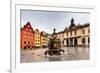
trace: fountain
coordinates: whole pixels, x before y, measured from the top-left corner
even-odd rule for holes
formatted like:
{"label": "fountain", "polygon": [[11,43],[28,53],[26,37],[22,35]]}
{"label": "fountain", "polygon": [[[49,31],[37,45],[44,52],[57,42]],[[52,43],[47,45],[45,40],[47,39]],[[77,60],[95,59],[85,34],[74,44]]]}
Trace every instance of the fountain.
{"label": "fountain", "polygon": [[54,28],[54,32],[52,34],[51,38],[49,39],[48,46],[48,50],[45,51],[45,55],[53,56],[54,55],[62,55],[60,54],[64,53],[64,51],[65,50],[61,49],[61,42],[59,38],[58,39],[55,31],[57,30]]}

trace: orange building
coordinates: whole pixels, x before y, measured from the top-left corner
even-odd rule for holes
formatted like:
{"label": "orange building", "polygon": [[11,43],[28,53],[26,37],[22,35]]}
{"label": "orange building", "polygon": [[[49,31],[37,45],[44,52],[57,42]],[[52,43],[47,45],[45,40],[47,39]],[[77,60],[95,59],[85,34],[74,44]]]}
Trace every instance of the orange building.
{"label": "orange building", "polygon": [[30,23],[31,22],[27,22],[26,26],[25,24],[23,28],[21,28],[21,48],[24,49],[28,49],[26,48],[30,49],[34,48],[34,43],[35,45],[34,40],[34,32],[32,27]]}

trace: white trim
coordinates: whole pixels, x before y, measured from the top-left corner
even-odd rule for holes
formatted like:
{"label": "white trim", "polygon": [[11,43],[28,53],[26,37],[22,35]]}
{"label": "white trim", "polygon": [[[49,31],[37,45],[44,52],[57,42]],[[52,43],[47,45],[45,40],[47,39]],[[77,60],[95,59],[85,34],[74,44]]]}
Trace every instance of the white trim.
{"label": "white trim", "polygon": [[[95,64],[95,52],[94,47],[95,49],[94,42],[95,44],[94,37],[95,36],[93,36],[95,32],[94,33],[94,28],[92,28],[96,25],[92,25],[96,23],[94,22],[93,21],[94,17],[95,19],[95,14],[94,7],[83,5],[79,6],[81,5],[75,5],[57,4],[41,3],[35,3],[34,1],[34,4],[29,3],[28,2],[26,6],[20,5],[22,4],[26,4],[24,3],[23,3],[19,2],[21,3],[16,2],[14,4],[14,1],[12,2],[11,19],[11,38],[12,36],[11,41],[11,70],[12,72],[23,71],[32,71],[34,68],[34,70],[45,69],[54,69],[59,68],[57,69],[72,67],[81,67],[94,66]],[[20,34],[17,34],[21,31],[19,30],[20,26],[20,18],[19,20],[20,16],[20,9],[25,9],[40,10],[56,11],[67,11],[82,12],[89,12],[91,15],[91,33],[92,31],[91,36],[91,38],[93,38],[91,41],[91,50],[92,48],[91,52],[90,57],[91,55],[90,60],[80,61],[69,61],[57,62],[47,63],[49,62],[41,63],[32,63],[24,64],[20,64],[20,54],[19,50],[20,52],[20,41],[19,43]],[[15,5],[16,3],[18,4],[16,5]],[[19,54],[19,55],[17,55],[15,54]],[[18,19],[15,18],[17,17]],[[17,49],[14,48],[16,47]],[[16,24],[18,25],[15,25]],[[16,44],[18,45],[15,45]]]}

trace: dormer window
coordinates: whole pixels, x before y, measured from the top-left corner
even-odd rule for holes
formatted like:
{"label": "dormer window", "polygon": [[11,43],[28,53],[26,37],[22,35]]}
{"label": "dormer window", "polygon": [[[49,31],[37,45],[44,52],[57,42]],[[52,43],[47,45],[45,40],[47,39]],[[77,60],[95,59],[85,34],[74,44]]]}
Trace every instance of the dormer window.
{"label": "dormer window", "polygon": [[27,27],[26,30],[28,30]]}
{"label": "dormer window", "polygon": [[30,25],[27,26],[30,27]]}

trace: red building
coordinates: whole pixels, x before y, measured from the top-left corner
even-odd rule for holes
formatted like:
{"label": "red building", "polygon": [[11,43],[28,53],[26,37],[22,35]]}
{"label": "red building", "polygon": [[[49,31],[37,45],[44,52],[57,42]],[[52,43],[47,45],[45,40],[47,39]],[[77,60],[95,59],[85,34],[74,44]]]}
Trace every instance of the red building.
{"label": "red building", "polygon": [[21,28],[21,48],[24,49],[30,48],[29,49],[35,48],[34,47],[34,43],[35,45],[34,40],[34,32],[32,27],[30,23],[31,22],[27,22],[27,24],[23,26],[25,27]]}

